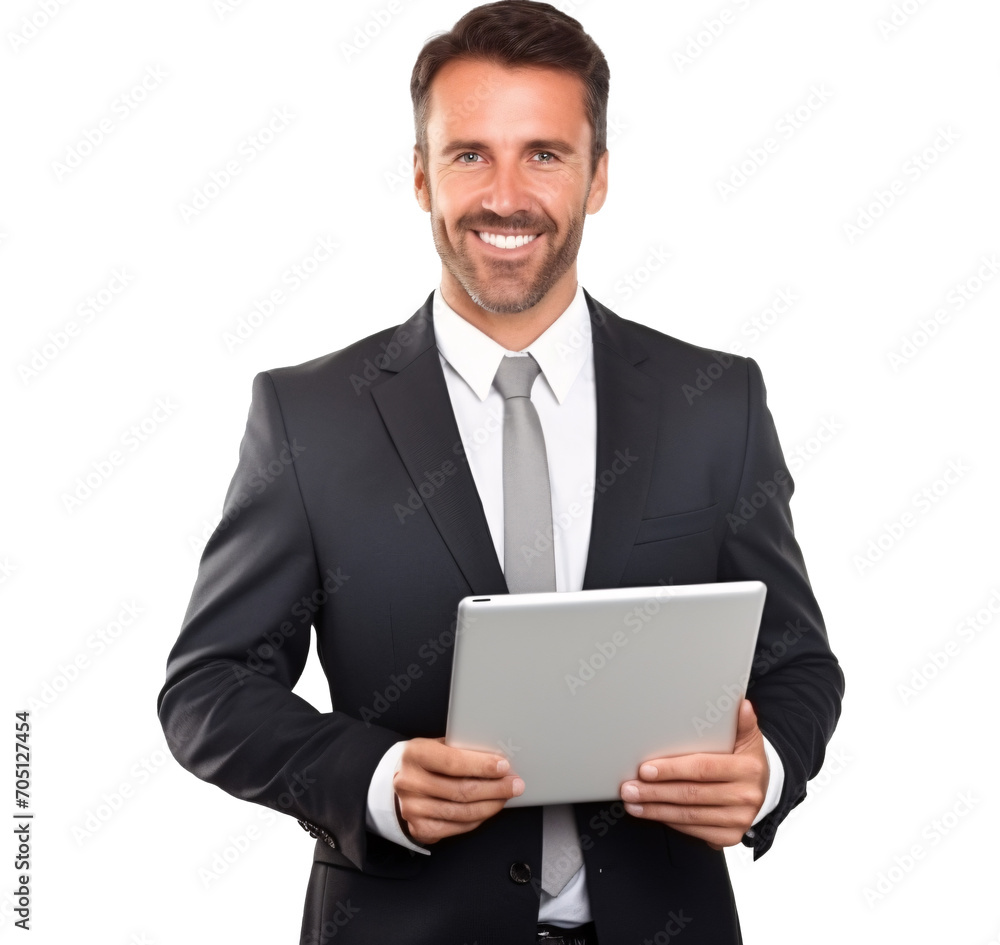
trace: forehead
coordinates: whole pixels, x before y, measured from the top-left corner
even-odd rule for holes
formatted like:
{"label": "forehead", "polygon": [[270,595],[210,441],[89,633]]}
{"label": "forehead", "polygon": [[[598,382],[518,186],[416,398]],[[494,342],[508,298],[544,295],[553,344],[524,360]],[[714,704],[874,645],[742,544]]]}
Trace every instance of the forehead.
{"label": "forehead", "polygon": [[591,131],[585,101],[586,93],[583,81],[575,73],[544,66],[510,67],[477,59],[459,59],[449,61],[439,69],[431,83],[426,124],[429,144],[433,148],[453,139],[500,140],[533,140],[555,135],[580,141],[585,148]]}

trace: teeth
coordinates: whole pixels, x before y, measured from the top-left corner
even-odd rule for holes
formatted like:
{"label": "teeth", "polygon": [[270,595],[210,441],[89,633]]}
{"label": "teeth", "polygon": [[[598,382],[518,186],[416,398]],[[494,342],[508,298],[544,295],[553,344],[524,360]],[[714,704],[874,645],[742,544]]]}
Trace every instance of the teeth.
{"label": "teeth", "polygon": [[537,234],[515,236],[511,235],[506,236],[484,232],[478,232],[479,237],[484,241],[495,247],[503,249],[514,249],[531,242],[536,238]]}

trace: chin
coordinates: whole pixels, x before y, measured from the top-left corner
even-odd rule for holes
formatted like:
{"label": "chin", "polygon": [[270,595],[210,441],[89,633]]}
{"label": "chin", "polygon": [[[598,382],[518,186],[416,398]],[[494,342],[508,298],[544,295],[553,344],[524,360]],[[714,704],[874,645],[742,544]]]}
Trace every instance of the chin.
{"label": "chin", "polygon": [[536,303],[530,300],[526,302],[517,300],[509,301],[501,301],[490,299],[486,299],[479,295],[469,295],[473,302],[482,309],[492,314],[501,315],[511,315],[521,313],[532,307]]}

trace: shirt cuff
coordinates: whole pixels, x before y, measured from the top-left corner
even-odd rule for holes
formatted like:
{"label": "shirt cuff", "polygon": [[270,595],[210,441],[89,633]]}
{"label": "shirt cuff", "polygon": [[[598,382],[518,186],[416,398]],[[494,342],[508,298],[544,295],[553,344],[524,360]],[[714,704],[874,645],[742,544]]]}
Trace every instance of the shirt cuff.
{"label": "shirt cuff", "polygon": [[373,774],[367,795],[366,824],[368,830],[409,850],[429,855],[431,851],[411,841],[404,832],[396,814],[396,806],[393,776],[399,765],[406,741],[399,741],[390,747],[383,756]]}
{"label": "shirt cuff", "polygon": [[[765,752],[769,767],[769,779],[765,798],[754,822],[754,826],[775,810],[781,797],[784,781],[784,770],[783,765],[778,754],[766,737],[762,736]],[[753,836],[752,830],[747,834]]]}

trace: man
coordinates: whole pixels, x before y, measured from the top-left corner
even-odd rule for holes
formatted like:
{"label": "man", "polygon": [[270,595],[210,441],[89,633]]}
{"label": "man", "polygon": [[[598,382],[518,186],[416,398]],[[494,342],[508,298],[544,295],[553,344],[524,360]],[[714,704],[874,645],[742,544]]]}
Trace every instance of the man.
{"label": "man", "polygon": [[[235,795],[294,815],[318,839],[303,920],[303,942],[377,943],[662,942],[681,932],[691,944],[739,942],[739,928],[722,847],[742,841],[765,853],[781,820],[803,797],[839,715],[843,686],[792,530],[787,504],[792,490],[754,362],[690,346],[614,315],[577,286],[576,259],[586,214],[599,211],[607,191],[606,110],[608,74],[604,56],[576,21],[544,3],[514,0],[478,7],[424,47],[414,69],[415,189],[443,263],[440,286],[409,321],[307,364],[260,374],[223,520],[207,546],[184,627],[170,659],[158,710],[171,748],[184,766]],[[504,535],[521,498],[504,489],[502,373],[515,358],[541,374],[527,388],[544,440],[553,515],[533,548],[551,549],[555,590],[762,579],[769,591],[734,754],[652,759],[621,787],[621,801],[568,808],[569,840],[554,827],[558,808],[504,807],[524,786],[505,757],[443,745],[456,605],[463,596],[506,593],[519,550]],[[322,714],[291,692],[308,654],[312,623],[334,710]],[[692,402],[684,385],[713,364],[714,386]],[[571,867],[555,886],[544,875],[559,859]]]}

